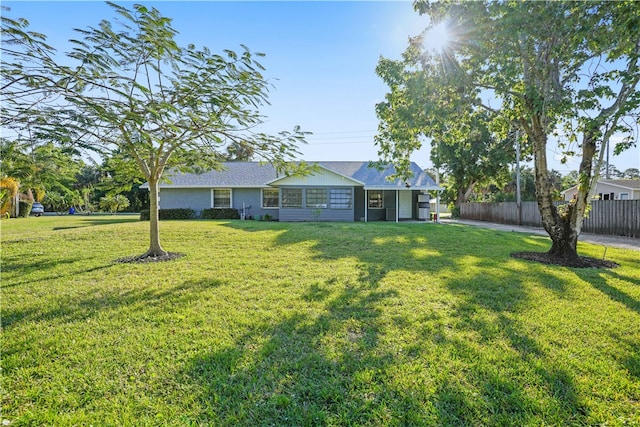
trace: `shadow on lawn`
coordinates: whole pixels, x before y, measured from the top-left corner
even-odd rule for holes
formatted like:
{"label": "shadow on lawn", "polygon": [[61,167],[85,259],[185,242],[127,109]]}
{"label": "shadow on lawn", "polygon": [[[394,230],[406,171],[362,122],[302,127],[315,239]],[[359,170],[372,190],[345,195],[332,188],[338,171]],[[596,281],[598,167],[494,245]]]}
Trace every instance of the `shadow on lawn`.
{"label": "shadow on lawn", "polygon": [[267,324],[257,325],[256,332],[240,337],[235,345],[195,358],[186,376],[198,384],[203,393],[200,398],[203,409],[198,422],[219,425],[323,425],[327,423],[369,425],[380,424],[386,416],[401,420],[409,414],[413,402],[407,401],[401,410],[397,404],[385,411],[382,407],[388,393],[379,388],[387,366],[393,363],[394,355],[380,350],[378,342],[381,331],[378,303],[395,295],[394,291],[379,291],[370,274],[365,273],[357,284],[350,285],[334,299],[323,287],[331,283],[311,285],[302,298],[306,300],[325,303],[324,313],[314,319],[302,314],[292,315],[275,325]]}
{"label": "shadow on lawn", "polygon": [[65,226],[58,226],[53,228],[54,231],[58,231],[65,230],[98,226],[114,224],[128,223],[133,222],[140,222],[140,217],[132,215],[122,216],[115,216],[115,215],[107,218],[103,217],[97,217],[85,216],[79,217],[81,222],[73,225]]}
{"label": "shadow on lawn", "polygon": [[[339,284],[330,281],[310,284],[302,296],[305,301],[324,304],[324,314],[313,318],[303,314],[292,315],[276,324],[262,325],[236,340],[234,345],[195,357],[185,373],[188,381],[194,381],[202,391],[200,422],[221,425],[387,425],[519,425],[546,420],[552,424],[568,418],[580,424],[588,412],[578,399],[571,374],[554,363],[553,359],[512,315],[528,298],[521,278],[526,270],[510,270],[504,266],[509,258],[510,244],[522,244],[522,240],[506,239],[507,234],[484,229],[460,229],[459,234],[415,227],[407,234],[405,226],[388,225],[369,229],[359,224],[343,226],[345,232],[326,233],[320,223],[290,229],[280,224],[275,246],[286,246],[311,241],[319,259],[333,260],[345,257],[357,257],[360,278],[332,298]],[[389,273],[401,270],[441,276],[453,299],[445,309],[433,301],[426,301],[418,313],[389,316],[384,310],[403,304],[400,290],[387,290],[381,282]],[[494,276],[482,276],[472,268],[470,274],[460,272],[459,259],[472,260],[503,272]],[[491,237],[504,253],[502,259],[481,261]],[[556,283],[558,279],[538,268],[541,283]],[[505,345],[508,356],[496,355],[494,346]],[[398,343],[392,331],[395,326],[403,336]],[[243,223],[228,223],[229,228],[244,229]],[[562,286],[553,285],[552,291],[563,292]],[[430,286],[426,283],[403,284],[407,286]],[[252,226],[246,231],[256,231],[263,228]]]}
{"label": "shadow on lawn", "polygon": [[[164,307],[163,300],[170,299],[175,305],[197,302],[199,294],[211,288],[223,285],[219,280],[201,280],[199,281],[187,281],[178,285],[156,289],[145,288],[139,289],[134,287],[127,289],[104,289],[98,286],[94,288],[92,292],[70,301],[68,296],[62,297],[57,301],[48,301],[49,309],[43,309],[41,305],[33,305],[21,310],[16,310],[9,308],[3,309],[2,327],[6,329],[19,322],[49,322],[54,321],[63,324],[87,320],[109,310],[119,310],[144,305],[145,311],[156,306],[160,309]],[[110,267],[109,265],[94,268],[85,272],[94,271]]]}
{"label": "shadow on lawn", "polygon": [[[576,276],[587,282],[592,286],[613,300],[640,314],[640,301],[627,293],[624,288],[628,286],[631,290],[635,287],[640,287],[640,279],[627,274],[621,274],[619,270],[605,269],[600,270],[578,270],[575,272]],[[617,261],[622,265],[626,264],[631,265],[638,265],[638,252],[630,251],[631,255],[628,258],[624,257],[619,257]]]}
{"label": "shadow on lawn", "polygon": [[[5,289],[32,283],[32,279],[27,280],[11,281],[15,277],[20,277],[20,273],[27,273],[33,270],[47,272],[55,268],[65,265],[73,265],[77,263],[82,263],[86,258],[77,257],[60,260],[38,261],[22,261],[20,262],[12,261],[9,268],[5,268],[6,271],[3,278],[2,285],[0,285],[0,289]],[[105,269],[114,266],[110,263],[88,269],[84,268],[75,271],[69,270],[65,270],[61,273],[52,274],[45,277],[38,278],[37,281],[44,284],[48,281],[72,277]],[[6,272],[16,272],[16,274],[11,274],[7,277]],[[22,259],[20,256],[16,258]]]}

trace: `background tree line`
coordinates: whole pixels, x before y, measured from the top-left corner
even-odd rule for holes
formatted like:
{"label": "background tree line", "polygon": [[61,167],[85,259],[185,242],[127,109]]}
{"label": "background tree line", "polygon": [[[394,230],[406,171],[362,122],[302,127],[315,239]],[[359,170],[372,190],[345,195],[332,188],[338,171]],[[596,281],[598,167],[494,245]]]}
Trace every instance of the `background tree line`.
{"label": "background tree line", "polygon": [[[514,167],[506,166],[499,176],[488,176],[477,184],[464,201],[469,202],[509,202],[516,201],[516,172]],[[564,175],[556,170],[551,170],[549,174],[553,196],[557,200],[561,200],[561,192],[579,183],[579,175],[577,171],[571,171]],[[536,201],[535,184],[535,173],[532,167],[522,166],[520,172],[521,201]],[[459,207],[457,196],[459,192],[458,181],[447,174],[440,173],[441,184],[445,189],[441,194],[442,203],[449,204],[452,208]],[[629,168],[620,172],[615,165],[609,165],[609,179],[640,179],[640,171],[636,168]],[[606,165],[600,173],[601,178],[606,180]],[[433,177],[437,176],[435,169],[426,170]]]}
{"label": "background tree line", "polygon": [[5,192],[2,208],[3,215],[10,211],[10,195],[15,196],[16,192],[21,200],[26,203],[37,201],[42,203],[47,211],[63,213],[72,208],[79,213],[89,213],[99,211],[110,211],[105,203],[112,199],[127,200],[126,204],[129,210],[136,212],[148,208],[148,192],[139,188],[145,180],[134,170],[128,170],[117,157],[110,157],[100,162],[85,160],[77,150],[58,146],[50,142],[24,141],[3,138],[0,142],[0,168],[2,172],[2,187],[7,191],[13,184],[14,190]]}

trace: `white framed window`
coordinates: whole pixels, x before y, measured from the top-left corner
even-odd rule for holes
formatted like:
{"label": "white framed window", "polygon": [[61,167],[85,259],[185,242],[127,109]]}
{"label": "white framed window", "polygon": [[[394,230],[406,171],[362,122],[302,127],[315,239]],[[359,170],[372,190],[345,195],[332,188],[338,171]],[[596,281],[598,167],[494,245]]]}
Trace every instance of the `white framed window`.
{"label": "white framed window", "polygon": [[212,193],[212,208],[231,208],[231,189],[214,189]]}
{"label": "white framed window", "polygon": [[267,188],[262,190],[262,207],[267,209],[272,208],[278,208],[279,204],[279,190],[276,188]]}
{"label": "white framed window", "polygon": [[327,188],[306,188],[306,208],[327,208]]}
{"label": "white framed window", "polygon": [[282,208],[302,208],[302,188],[282,188],[281,192],[282,196]]}
{"label": "white framed window", "polygon": [[352,189],[348,188],[344,189],[340,188],[330,188],[330,200],[329,205],[331,209],[352,209]]}
{"label": "white framed window", "polygon": [[629,193],[627,192],[623,192],[619,193],[619,200],[629,200]]}
{"label": "white framed window", "polygon": [[369,190],[368,193],[368,207],[371,208],[383,208],[383,192],[380,190]]}

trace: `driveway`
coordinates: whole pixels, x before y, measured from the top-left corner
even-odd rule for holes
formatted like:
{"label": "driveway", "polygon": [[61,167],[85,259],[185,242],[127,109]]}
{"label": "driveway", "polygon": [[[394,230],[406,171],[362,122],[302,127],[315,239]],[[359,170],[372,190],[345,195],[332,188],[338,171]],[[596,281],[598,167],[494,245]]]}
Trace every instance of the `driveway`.
{"label": "driveway", "polygon": [[[640,239],[620,236],[613,236],[599,235],[587,233],[580,233],[579,242],[586,242],[610,247],[614,247],[633,250],[640,251]],[[461,224],[503,231],[517,232],[547,236],[547,233],[541,228],[503,224],[489,223],[489,222],[460,219],[450,219],[446,218],[439,221],[444,224]]]}

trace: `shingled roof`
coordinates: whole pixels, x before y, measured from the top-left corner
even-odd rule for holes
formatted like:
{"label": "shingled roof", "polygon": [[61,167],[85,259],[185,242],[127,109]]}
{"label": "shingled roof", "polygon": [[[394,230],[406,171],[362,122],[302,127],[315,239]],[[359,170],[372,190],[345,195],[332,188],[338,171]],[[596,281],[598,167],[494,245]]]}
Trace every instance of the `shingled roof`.
{"label": "shingled roof", "polygon": [[[612,186],[620,187],[625,189],[636,190],[640,189],[640,179],[617,179],[613,180],[601,179],[597,183],[603,184],[614,185]],[[579,185],[574,185],[562,191],[561,190],[561,194],[568,193],[566,192],[574,191]]]}
{"label": "shingled roof", "polygon": [[[276,170],[271,164],[256,162],[228,162],[223,164],[223,171],[210,171],[198,174],[190,173],[168,172],[165,177],[170,181],[159,184],[161,188],[212,188],[216,187],[233,188],[262,188],[279,177]],[[385,179],[396,171],[392,165],[388,165],[381,171],[372,166],[370,162],[354,161],[321,161],[307,163],[312,164],[317,164],[336,173],[363,183],[366,188],[387,189],[439,189],[433,179],[420,168],[416,163],[412,162],[411,167],[414,176],[406,182],[402,181],[390,182]],[[148,188],[147,183],[142,188]]]}
{"label": "shingled roof", "polygon": [[274,166],[268,163],[252,162],[227,162],[223,164],[223,169],[219,171],[209,171],[201,173],[183,173],[171,171],[167,172],[166,177],[170,182],[161,183],[159,188],[197,188],[201,187],[208,188],[214,187],[237,188],[260,188],[265,187],[265,183],[278,178],[277,172]]}

